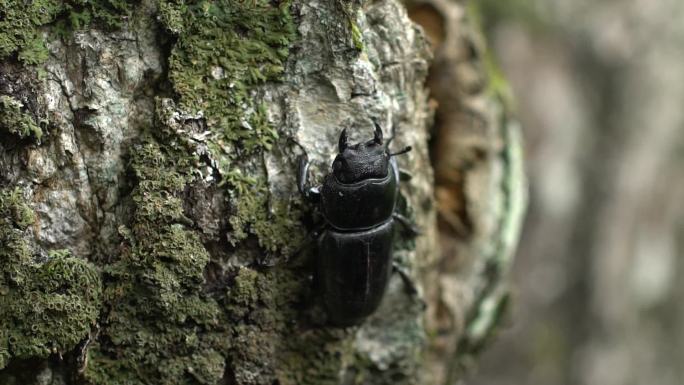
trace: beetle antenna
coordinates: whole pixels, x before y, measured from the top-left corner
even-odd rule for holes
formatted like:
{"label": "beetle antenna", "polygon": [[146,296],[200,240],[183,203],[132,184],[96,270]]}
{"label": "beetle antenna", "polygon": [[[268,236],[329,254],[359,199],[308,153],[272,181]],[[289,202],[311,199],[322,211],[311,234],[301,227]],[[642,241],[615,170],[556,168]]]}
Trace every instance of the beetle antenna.
{"label": "beetle antenna", "polygon": [[399,151],[394,153],[390,153],[390,157],[400,155],[407,153],[412,150],[412,146],[408,146]]}
{"label": "beetle antenna", "polygon": [[388,151],[390,145],[394,138],[394,135],[392,135],[385,143],[385,147]]}
{"label": "beetle antenna", "polygon": [[392,142],[395,138],[396,134],[396,128],[397,127],[393,126],[391,128],[391,135],[385,143],[385,147],[388,152],[389,150],[389,148]]}

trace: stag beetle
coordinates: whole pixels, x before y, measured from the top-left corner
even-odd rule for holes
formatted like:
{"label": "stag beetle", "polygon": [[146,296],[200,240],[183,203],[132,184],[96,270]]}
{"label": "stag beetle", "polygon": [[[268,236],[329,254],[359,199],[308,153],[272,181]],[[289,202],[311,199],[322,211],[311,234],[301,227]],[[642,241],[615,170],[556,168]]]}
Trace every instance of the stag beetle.
{"label": "stag beetle", "polygon": [[410,152],[410,146],[396,153],[390,153],[389,146],[392,138],[383,146],[383,132],[376,122],[374,136],[370,141],[349,145],[346,129],[341,132],[338,145],[338,153],[332,164],[332,172],[326,175],[321,187],[308,187],[309,160],[304,154],[300,159],[297,187],[306,200],[317,205],[324,219],[318,231],[314,231],[313,236],[318,239],[318,283],[321,287],[323,301],[332,324],[339,326],[348,326],[358,324],[377,309],[385,292],[392,269],[396,270],[410,290],[415,294],[415,288],[406,274],[393,263],[392,252],[395,220],[416,235],[418,231],[406,218],[395,212],[398,193],[399,171],[394,156]]}

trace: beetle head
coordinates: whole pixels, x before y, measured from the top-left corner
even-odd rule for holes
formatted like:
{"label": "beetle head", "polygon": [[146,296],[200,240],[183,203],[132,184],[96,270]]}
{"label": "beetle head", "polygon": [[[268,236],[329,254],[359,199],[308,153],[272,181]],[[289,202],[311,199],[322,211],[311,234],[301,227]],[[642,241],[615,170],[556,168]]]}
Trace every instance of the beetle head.
{"label": "beetle head", "polygon": [[365,179],[374,178],[383,178],[387,175],[390,156],[386,146],[383,145],[383,135],[380,127],[376,122],[373,139],[353,145],[349,145],[345,128],[341,133],[338,146],[340,151],[333,163],[333,173],[338,181],[345,183],[354,183]]}

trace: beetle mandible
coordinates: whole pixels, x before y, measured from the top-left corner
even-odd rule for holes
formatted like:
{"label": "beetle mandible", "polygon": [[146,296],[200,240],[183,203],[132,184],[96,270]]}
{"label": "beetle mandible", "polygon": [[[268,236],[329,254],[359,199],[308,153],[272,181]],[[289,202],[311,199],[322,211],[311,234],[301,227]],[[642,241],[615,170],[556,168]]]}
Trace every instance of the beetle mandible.
{"label": "beetle mandible", "polygon": [[323,301],[331,322],[338,326],[348,326],[360,323],[377,309],[385,292],[393,268],[400,273],[402,279],[414,293],[415,289],[407,275],[393,263],[392,252],[395,220],[415,234],[419,233],[407,219],[395,211],[398,194],[399,171],[394,156],[410,152],[411,146],[392,154],[389,149],[392,137],[383,145],[383,132],[376,122],[373,139],[352,145],[348,141],[346,129],[341,132],[338,145],[338,153],[332,164],[332,172],[325,176],[321,187],[308,187],[309,160],[305,155],[300,158],[298,181],[299,190],[307,200],[317,205],[324,219],[322,225],[314,234],[318,240],[318,280],[323,292]]}

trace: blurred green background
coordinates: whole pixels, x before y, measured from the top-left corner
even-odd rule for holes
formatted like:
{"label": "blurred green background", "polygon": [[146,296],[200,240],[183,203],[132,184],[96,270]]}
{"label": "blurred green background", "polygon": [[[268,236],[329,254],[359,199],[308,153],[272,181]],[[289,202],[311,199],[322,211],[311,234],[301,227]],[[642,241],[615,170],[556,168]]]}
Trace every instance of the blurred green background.
{"label": "blurred green background", "polygon": [[507,0],[481,0],[471,3],[477,7],[493,53],[510,83],[526,138],[531,200],[526,224],[514,271],[513,313],[493,345],[483,354],[479,368],[463,382],[473,385],[677,385],[684,384],[684,279],[684,179],[684,0]]}

